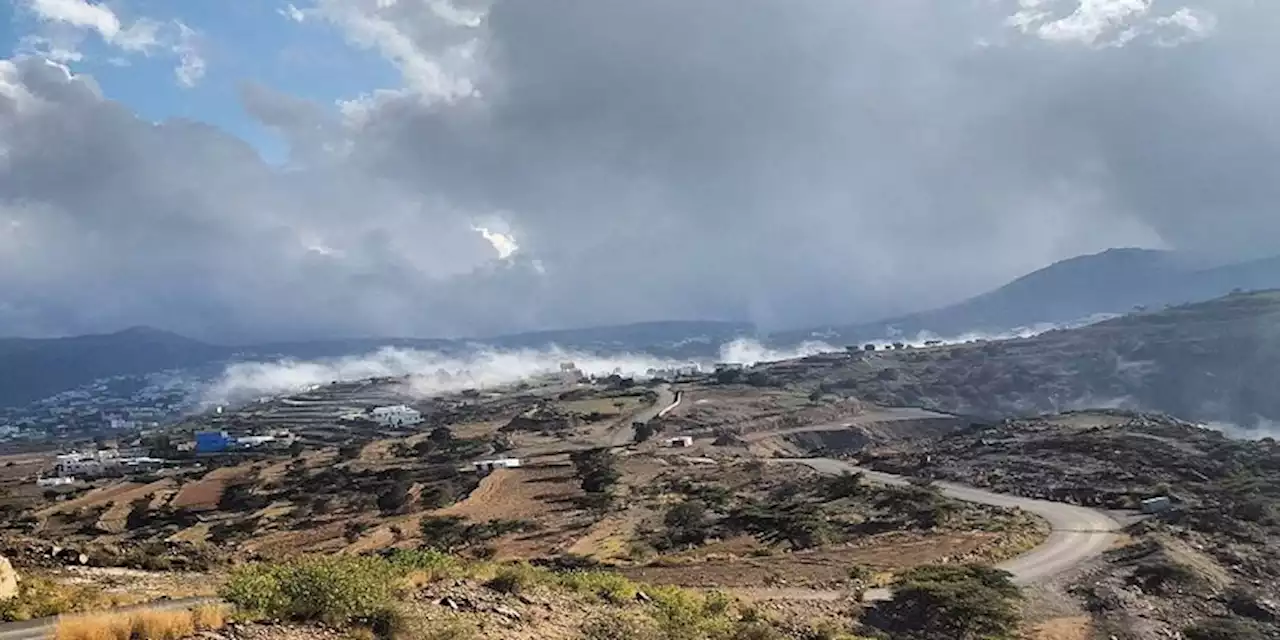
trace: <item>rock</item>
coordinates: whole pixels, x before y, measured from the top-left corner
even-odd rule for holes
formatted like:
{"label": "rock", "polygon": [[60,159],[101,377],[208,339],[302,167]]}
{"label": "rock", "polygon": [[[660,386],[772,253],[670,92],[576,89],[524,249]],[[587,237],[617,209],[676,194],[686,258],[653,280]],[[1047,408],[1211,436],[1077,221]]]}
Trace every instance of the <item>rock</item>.
{"label": "rock", "polygon": [[457,602],[452,598],[448,596],[442,597],[439,602],[439,605],[449,608],[455,611],[459,610],[459,606]]}
{"label": "rock", "polygon": [[527,605],[535,605],[536,601],[528,595],[523,594],[519,594],[517,597],[520,602]]}
{"label": "rock", "polygon": [[643,591],[637,591],[635,598],[637,602],[647,603],[652,602],[652,598],[648,594]]}
{"label": "rock", "polygon": [[493,612],[513,620],[519,621],[521,618],[521,614],[516,610],[500,605],[495,605],[492,609]]}
{"label": "rock", "polygon": [[0,601],[9,600],[16,596],[18,592],[19,579],[18,575],[7,558],[0,556]]}

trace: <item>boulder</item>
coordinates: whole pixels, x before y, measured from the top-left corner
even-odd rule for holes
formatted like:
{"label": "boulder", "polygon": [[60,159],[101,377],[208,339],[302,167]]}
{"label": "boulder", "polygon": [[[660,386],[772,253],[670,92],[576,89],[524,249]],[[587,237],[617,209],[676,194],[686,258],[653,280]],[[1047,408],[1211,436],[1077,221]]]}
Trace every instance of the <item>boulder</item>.
{"label": "boulder", "polygon": [[6,557],[0,556],[0,601],[5,601],[14,598],[18,593],[19,576],[12,566],[10,562]]}

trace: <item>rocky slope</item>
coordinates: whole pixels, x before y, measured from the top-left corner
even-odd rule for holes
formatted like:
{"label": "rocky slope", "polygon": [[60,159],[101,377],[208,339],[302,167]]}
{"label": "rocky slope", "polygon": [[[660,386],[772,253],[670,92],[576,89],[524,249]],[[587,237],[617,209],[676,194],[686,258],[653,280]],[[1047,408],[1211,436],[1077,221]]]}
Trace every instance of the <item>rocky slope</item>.
{"label": "rocky slope", "polygon": [[1280,396],[1272,392],[1280,376],[1280,291],[1235,294],[1206,302],[1125,316],[1077,329],[1053,331],[1025,339],[852,354],[839,360],[828,357],[774,365],[766,371],[775,383],[805,385],[887,406],[913,406],[992,419],[1014,414],[1031,414],[1086,408],[1107,407],[1158,411],[1201,422],[1223,422],[1244,427],[1265,429],[1280,418]]}

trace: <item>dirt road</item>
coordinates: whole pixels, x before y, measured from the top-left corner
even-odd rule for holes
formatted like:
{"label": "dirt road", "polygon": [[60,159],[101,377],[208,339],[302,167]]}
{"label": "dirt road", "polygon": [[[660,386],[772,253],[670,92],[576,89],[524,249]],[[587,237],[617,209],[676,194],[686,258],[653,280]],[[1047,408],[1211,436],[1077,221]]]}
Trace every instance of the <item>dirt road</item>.
{"label": "dirt road", "polygon": [[[1072,505],[1012,496],[947,482],[936,482],[943,495],[962,501],[1009,508],[1018,508],[1042,517],[1050,524],[1051,534],[1043,543],[1026,553],[1002,563],[997,567],[1010,572],[1018,584],[1033,583],[1053,576],[1097,556],[1113,544],[1122,525],[1110,516],[1094,509]],[[821,458],[806,459],[788,459],[784,461],[806,465],[822,473],[833,474],[862,472],[869,481],[893,485],[904,485],[910,481],[905,477],[859,468],[840,460]],[[868,594],[872,598],[888,598],[887,591]]]}
{"label": "dirt road", "polygon": [[634,414],[630,420],[620,421],[610,433],[609,447],[623,447],[634,441],[635,433],[633,427],[634,422],[642,422],[646,423],[652,420],[678,405],[680,401],[679,395],[673,392],[668,384],[661,384],[656,390],[658,396],[653,405]]}

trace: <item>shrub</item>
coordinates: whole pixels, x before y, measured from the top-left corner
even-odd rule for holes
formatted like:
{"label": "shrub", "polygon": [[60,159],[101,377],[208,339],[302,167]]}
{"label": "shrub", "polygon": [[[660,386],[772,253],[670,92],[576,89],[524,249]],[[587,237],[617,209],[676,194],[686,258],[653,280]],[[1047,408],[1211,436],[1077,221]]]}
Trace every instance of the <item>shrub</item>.
{"label": "shrub", "polygon": [[589,593],[608,603],[615,604],[621,604],[635,600],[640,588],[632,581],[621,574],[605,571],[573,571],[559,575],[559,583],[565,588],[581,593]]}
{"label": "shrub", "polygon": [[101,614],[103,615],[68,618],[59,621],[53,632],[53,640],[131,640],[133,632],[133,625],[131,617],[126,615]]}
{"label": "shrub", "polygon": [[502,567],[497,571],[493,578],[486,582],[485,586],[500,593],[515,595],[527,592],[538,584],[548,582],[551,576],[546,570],[537,568],[523,562]]}
{"label": "shrub", "polygon": [[836,499],[855,497],[862,495],[866,488],[863,482],[864,476],[863,472],[853,473],[846,472],[840,475],[832,477],[826,481],[826,492],[829,498]]}
{"label": "shrub", "polygon": [[16,596],[0,603],[0,620],[9,621],[21,621],[64,614],[72,612],[88,610],[100,604],[105,604],[103,594],[97,588],[80,585],[66,585],[38,576],[23,576]]}
{"label": "shrub", "polygon": [[708,537],[710,530],[706,505],[699,500],[686,500],[671,507],[667,512],[664,518],[666,529],[665,535],[668,542],[673,545],[693,545],[700,544]]}
{"label": "shrub", "polygon": [[383,559],[339,556],[301,559],[281,564],[257,564],[239,568],[233,572],[221,593],[222,597],[246,610],[274,618],[307,621],[317,620],[332,624],[338,624],[373,615],[387,605],[397,589],[404,572]]}
{"label": "shrub", "polygon": [[1203,620],[1183,630],[1183,636],[1189,640],[1264,640],[1268,637],[1261,625],[1251,620],[1236,618],[1219,617]]}
{"label": "shrub", "polygon": [[721,609],[721,602],[717,599],[709,602],[707,598],[693,592],[673,587],[657,587],[651,594],[655,608],[653,617],[663,638],[670,640],[700,640],[704,638],[730,636],[735,623],[727,617]]}
{"label": "shrub", "polygon": [[214,630],[219,629],[225,626],[228,612],[226,607],[217,605],[201,605],[191,611],[192,620],[197,630]]}
{"label": "shrub", "polygon": [[582,640],[660,640],[661,636],[654,622],[650,619],[635,614],[611,613],[592,618],[585,623],[581,629],[580,633]]}
{"label": "shrub", "polygon": [[411,484],[407,482],[397,482],[379,495],[377,501],[378,508],[385,514],[392,514],[397,513],[404,509],[409,503]]}
{"label": "shrub", "polygon": [[616,457],[609,451],[605,449],[596,449],[576,452],[571,455],[571,460],[576,470],[575,474],[581,481],[581,488],[588,493],[601,493],[606,492],[622,477],[616,466]]}
{"label": "shrub", "polygon": [[893,584],[894,599],[877,605],[869,614],[868,622],[894,635],[916,638],[945,638],[959,640],[970,640],[1014,637],[1019,621],[1017,606],[1020,594],[1007,572],[980,565],[936,565],[912,569],[900,575]]}
{"label": "shrub", "polygon": [[633,424],[634,434],[634,441],[637,443],[642,443],[652,438],[655,432],[655,428],[651,422],[637,422]]}
{"label": "shrub", "polygon": [[432,549],[414,550],[397,549],[391,552],[386,558],[391,565],[407,572],[427,572],[442,578],[454,575],[459,567],[458,562],[453,556]]}
{"label": "shrub", "polygon": [[191,611],[150,611],[133,615],[133,637],[138,639],[155,640],[180,640],[195,634],[196,630]]}
{"label": "shrub", "polygon": [[1138,565],[1133,574],[1131,581],[1147,593],[1164,593],[1171,587],[1176,585],[1189,586],[1196,584],[1200,581],[1199,576],[1190,568],[1184,565],[1165,558],[1158,558]]}
{"label": "shrub", "polygon": [[221,629],[225,624],[224,608],[215,606],[204,606],[192,611],[184,610],[148,610],[126,613],[106,613],[68,618],[59,621],[53,632],[53,640],[179,640],[193,636],[198,631],[210,631]]}

